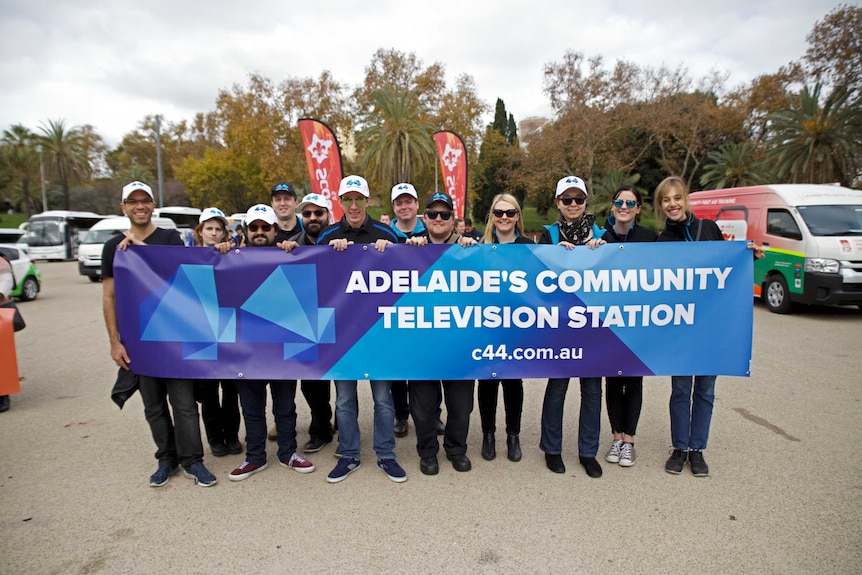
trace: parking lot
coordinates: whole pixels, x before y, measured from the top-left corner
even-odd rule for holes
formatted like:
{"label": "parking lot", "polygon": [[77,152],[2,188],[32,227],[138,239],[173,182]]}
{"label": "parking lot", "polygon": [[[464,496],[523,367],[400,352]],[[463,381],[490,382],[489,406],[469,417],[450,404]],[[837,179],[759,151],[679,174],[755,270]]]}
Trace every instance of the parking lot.
{"label": "parking lot", "polygon": [[[474,470],[457,474],[442,457],[439,476],[421,475],[412,424],[409,437],[398,439],[396,452],[410,479],[397,485],[376,469],[371,442],[372,401],[366,385],[360,396],[360,424],[363,436],[363,467],[339,485],[323,480],[334,463],[335,443],[308,457],[318,468],[306,476],[275,465],[243,482],[228,482],[227,473],[241,461],[242,455],[204,459],[220,484],[205,490],[179,475],[159,490],[146,485],[155,466],[154,447],[137,397],[120,412],[108,397],[115,375],[101,313],[101,286],[78,274],[76,262],[39,263],[44,286],[36,301],[19,304],[29,327],[16,335],[22,394],[12,397],[12,410],[0,415],[0,572],[9,574],[182,573],[646,573],[858,573],[862,564],[862,458],[855,449],[855,438],[862,426],[862,311],[855,308],[814,308],[780,317],[755,304],[754,355],[750,378],[719,377],[707,460],[711,476],[669,475],[662,470],[669,449],[669,377],[646,378],[635,467],[625,468],[603,462],[603,477],[590,480],[576,461],[578,395],[573,385],[567,399],[563,458],[569,471],[561,476],[547,470],[537,442],[544,380],[526,380],[521,440],[523,461],[482,460],[478,408],[473,411],[468,452]],[[297,394],[299,444],[307,438],[308,408]],[[734,325],[715,325],[716,337],[732,336]],[[498,446],[504,437],[502,404],[498,409]],[[601,456],[611,440],[604,417]]]}

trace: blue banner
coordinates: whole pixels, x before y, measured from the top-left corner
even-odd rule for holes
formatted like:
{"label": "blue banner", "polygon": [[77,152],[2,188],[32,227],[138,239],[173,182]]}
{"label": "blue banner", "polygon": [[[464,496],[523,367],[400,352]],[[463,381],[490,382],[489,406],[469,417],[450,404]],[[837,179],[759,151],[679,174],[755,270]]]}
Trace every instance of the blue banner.
{"label": "blue banner", "polygon": [[423,246],[391,245],[381,254],[371,245],[352,245],[342,253],[325,246],[301,246],[288,254],[277,248],[242,248],[222,254],[213,249],[135,245],[115,258],[115,288],[120,332],[136,373],[153,376],[207,379],[465,379],[697,374],[747,376],[750,367],[753,317],[750,287],[753,275],[752,255],[743,242],[605,244],[595,249],[537,245]]}

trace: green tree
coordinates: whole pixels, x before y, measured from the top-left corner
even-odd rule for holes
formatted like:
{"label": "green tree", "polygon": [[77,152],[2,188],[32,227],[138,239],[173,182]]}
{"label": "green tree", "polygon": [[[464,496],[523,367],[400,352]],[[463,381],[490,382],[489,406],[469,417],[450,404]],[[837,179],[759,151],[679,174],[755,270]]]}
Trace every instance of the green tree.
{"label": "green tree", "polygon": [[803,60],[814,81],[832,85],[845,87],[853,99],[859,99],[862,88],[862,7],[843,4],[833,9],[822,21],[818,21],[806,38],[809,45]]}
{"label": "green tree", "polygon": [[80,127],[67,128],[65,121],[61,119],[47,121],[47,125],[43,123],[40,127],[41,134],[37,136],[36,143],[41,146],[46,157],[47,164],[56,178],[60,183],[63,194],[63,209],[70,210],[70,186],[72,182],[85,180],[89,176],[91,169],[88,154],[88,143],[84,133]]}
{"label": "green tree", "polygon": [[25,215],[29,219],[32,211],[29,188],[33,178],[39,175],[39,162],[38,153],[34,147],[35,136],[29,129],[17,123],[3,132],[2,138],[4,162],[14,177],[19,183],[22,196],[21,202]]}
{"label": "green tree", "polygon": [[700,184],[705,189],[717,189],[757,185],[770,183],[775,178],[766,162],[757,156],[757,148],[754,143],[748,142],[735,143],[731,142],[709,152],[704,167],[704,171],[700,178]]}
{"label": "green tree", "polygon": [[374,106],[371,112],[364,120],[365,127],[358,133],[357,142],[363,151],[362,162],[367,168],[369,175],[392,185],[399,182],[411,181],[416,173],[427,166],[433,161],[435,150],[432,135],[434,127],[427,119],[427,111],[422,105],[417,95],[407,89],[387,86],[371,94]]}
{"label": "green tree", "polygon": [[844,185],[850,186],[857,176],[853,171],[853,159],[858,152],[862,134],[862,108],[859,100],[850,101],[848,92],[840,86],[832,90],[820,106],[822,85],[818,83],[812,90],[806,85],[797,98],[790,98],[788,107],[769,116],[770,141],[774,146],[770,153],[776,164],[777,175],[788,181],[800,183],[821,183],[840,182]]}
{"label": "green tree", "polygon": [[510,160],[509,149],[505,136],[489,125],[481,145],[476,169],[473,172],[473,188],[472,215],[474,220],[482,222],[487,220],[491,202],[494,196],[507,190],[508,169]]}

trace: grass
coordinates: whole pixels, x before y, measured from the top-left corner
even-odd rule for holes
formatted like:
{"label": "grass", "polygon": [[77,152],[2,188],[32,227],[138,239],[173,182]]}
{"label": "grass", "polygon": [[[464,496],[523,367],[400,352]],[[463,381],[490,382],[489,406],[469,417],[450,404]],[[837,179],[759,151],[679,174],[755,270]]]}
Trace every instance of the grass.
{"label": "grass", "polygon": [[16,228],[23,222],[27,221],[25,214],[21,213],[15,213],[11,214],[3,213],[0,216],[0,228]]}

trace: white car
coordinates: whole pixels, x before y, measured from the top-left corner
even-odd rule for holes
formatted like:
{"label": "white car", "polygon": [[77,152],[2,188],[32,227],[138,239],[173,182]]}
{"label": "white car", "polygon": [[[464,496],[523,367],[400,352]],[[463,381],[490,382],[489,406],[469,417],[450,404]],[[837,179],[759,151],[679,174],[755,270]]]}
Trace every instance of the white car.
{"label": "white car", "polygon": [[0,244],[0,252],[10,261],[15,279],[16,286],[9,295],[22,301],[30,301],[36,299],[41,288],[41,275],[37,267],[21,249],[14,245],[8,244]]}

